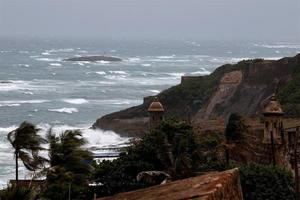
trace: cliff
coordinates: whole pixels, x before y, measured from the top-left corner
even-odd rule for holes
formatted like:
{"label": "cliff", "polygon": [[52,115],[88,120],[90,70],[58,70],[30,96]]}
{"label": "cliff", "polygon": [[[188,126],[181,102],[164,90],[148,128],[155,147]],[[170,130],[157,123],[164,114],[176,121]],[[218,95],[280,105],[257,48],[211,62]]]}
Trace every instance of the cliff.
{"label": "cliff", "polygon": [[[183,77],[181,83],[158,94],[158,97],[164,106],[166,111],[166,116],[173,116],[185,119],[191,119],[195,123],[200,120],[206,119],[227,118],[231,113],[236,112],[248,117],[259,116],[264,100],[275,92],[283,106],[288,117],[296,117],[300,116],[300,53],[294,57],[289,57],[274,61],[259,59],[242,61],[236,64],[227,64],[218,68],[211,74],[207,76],[195,77]],[[146,133],[148,126],[147,127],[148,116],[147,109],[153,97],[145,97],[143,104],[104,116],[96,121],[93,126],[95,128],[109,129],[124,135],[137,136]]]}

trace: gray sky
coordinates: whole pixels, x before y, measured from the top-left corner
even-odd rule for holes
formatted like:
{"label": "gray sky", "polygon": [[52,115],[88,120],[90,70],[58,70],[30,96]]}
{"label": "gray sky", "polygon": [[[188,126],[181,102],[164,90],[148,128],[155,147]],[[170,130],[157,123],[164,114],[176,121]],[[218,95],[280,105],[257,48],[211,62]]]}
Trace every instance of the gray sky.
{"label": "gray sky", "polygon": [[60,37],[105,38],[114,38],[118,39],[127,38],[137,38],[141,39],[146,38],[173,39],[190,38],[204,40],[300,40],[300,0],[0,0],[0,36],[7,36]]}

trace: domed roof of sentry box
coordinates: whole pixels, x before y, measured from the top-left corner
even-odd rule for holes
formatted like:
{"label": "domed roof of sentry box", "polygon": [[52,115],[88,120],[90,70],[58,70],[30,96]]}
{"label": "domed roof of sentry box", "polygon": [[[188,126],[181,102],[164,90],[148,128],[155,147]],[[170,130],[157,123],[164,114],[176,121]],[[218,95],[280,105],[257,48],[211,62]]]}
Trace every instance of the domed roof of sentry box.
{"label": "domed roof of sentry box", "polygon": [[148,112],[164,112],[164,108],[162,104],[159,102],[157,97],[155,97],[153,101],[150,105],[148,109]]}
{"label": "domed roof of sentry box", "polygon": [[266,105],[263,111],[263,114],[266,115],[283,115],[284,113],[280,104],[277,100],[275,94],[273,94],[269,100],[269,101]]}

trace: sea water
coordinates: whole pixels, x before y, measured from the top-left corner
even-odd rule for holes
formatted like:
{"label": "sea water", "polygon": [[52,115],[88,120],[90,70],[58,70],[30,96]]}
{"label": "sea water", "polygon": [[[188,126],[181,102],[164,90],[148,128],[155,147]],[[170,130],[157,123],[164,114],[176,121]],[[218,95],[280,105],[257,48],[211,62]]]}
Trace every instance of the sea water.
{"label": "sea water", "polygon": [[[7,133],[17,128],[20,123],[26,120],[35,124],[41,129],[40,135],[44,135],[51,126],[54,132],[58,134],[68,129],[80,129],[90,144],[86,145],[94,151],[108,147],[118,146],[126,144],[129,139],[120,136],[116,133],[110,131],[94,130],[89,129],[97,118],[109,113],[140,104],[145,96],[155,95],[167,88],[180,83],[181,76],[186,75],[200,76],[209,74],[217,67],[226,63],[234,63],[244,59],[258,58],[273,59],[278,59],[285,56],[293,56],[300,51],[300,43],[288,42],[206,42],[186,40],[174,41],[153,41],[149,40],[139,41],[111,40],[81,40],[7,39],[1,38],[0,43],[0,184],[5,185],[9,179],[14,178],[14,170],[13,150],[7,139]],[[121,57],[121,62],[74,62],[62,61],[64,59],[76,56],[87,56],[90,55],[103,55]],[[20,178],[29,178],[30,176],[22,165],[20,165]]]}

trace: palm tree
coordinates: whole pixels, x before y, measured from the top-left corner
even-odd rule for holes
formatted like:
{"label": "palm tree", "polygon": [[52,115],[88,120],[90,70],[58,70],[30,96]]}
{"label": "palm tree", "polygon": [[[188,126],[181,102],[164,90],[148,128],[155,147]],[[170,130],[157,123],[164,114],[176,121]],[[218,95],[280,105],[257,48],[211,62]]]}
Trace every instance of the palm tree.
{"label": "palm tree", "polygon": [[36,128],[33,124],[27,122],[23,122],[17,129],[10,132],[7,136],[9,141],[13,147],[15,151],[14,152],[15,157],[16,173],[16,183],[18,183],[18,159],[21,159],[24,165],[28,170],[33,171],[34,171],[43,167],[45,162],[48,160],[39,155],[39,151],[44,150],[44,149],[41,145],[46,143],[47,141],[37,134],[39,130],[40,129]]}
{"label": "palm tree", "polygon": [[72,194],[80,199],[86,199],[85,197],[79,198],[79,196],[84,194],[87,190],[88,182],[93,168],[92,168],[91,164],[92,158],[92,154],[89,150],[84,147],[87,143],[87,142],[82,136],[81,132],[78,130],[68,130],[64,132],[59,136],[55,136],[50,130],[47,136],[49,143],[49,152],[50,164],[49,169],[47,172],[47,188],[45,192],[45,196],[50,198],[57,199],[67,199],[70,191]]}

